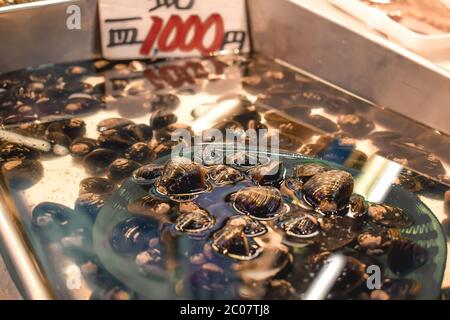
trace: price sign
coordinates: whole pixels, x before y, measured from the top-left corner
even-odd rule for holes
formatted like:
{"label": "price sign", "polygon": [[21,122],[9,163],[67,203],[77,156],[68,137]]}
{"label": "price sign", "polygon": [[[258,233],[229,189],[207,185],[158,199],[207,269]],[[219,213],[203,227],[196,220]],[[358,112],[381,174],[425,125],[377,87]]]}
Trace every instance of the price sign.
{"label": "price sign", "polygon": [[204,56],[223,51],[233,51],[248,52],[250,48],[247,23],[245,0],[99,0],[102,47],[104,57],[108,59],[132,59],[152,57],[169,57]]}

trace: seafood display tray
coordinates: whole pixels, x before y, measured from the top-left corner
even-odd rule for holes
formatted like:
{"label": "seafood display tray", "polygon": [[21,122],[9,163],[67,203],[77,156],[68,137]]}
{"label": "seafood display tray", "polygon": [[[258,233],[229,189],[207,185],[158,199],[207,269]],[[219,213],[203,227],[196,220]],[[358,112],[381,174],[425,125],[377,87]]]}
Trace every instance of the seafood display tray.
{"label": "seafood display tray", "polygon": [[[374,122],[373,131],[398,130],[408,139],[416,139],[437,154],[442,163],[445,172],[449,172],[448,136],[438,131],[450,132],[446,120],[449,110],[443,107],[448,100],[448,75],[414,56],[410,56],[379,44],[340,26],[336,30],[334,23],[293,1],[276,1],[280,11],[267,10],[273,1],[248,1],[254,50],[275,59],[271,63],[276,71],[272,79],[276,82],[276,72],[293,68],[300,72],[300,78],[310,82],[326,80],[317,87],[343,96],[357,103],[356,113]],[[12,193],[2,184],[2,204],[0,215],[4,222],[0,228],[5,251],[8,255],[15,280],[26,298],[64,298],[87,299],[93,293],[84,281],[78,290],[67,290],[67,281],[75,262],[64,255],[57,246],[43,249],[39,252],[30,251],[29,243],[33,243],[30,216],[32,210],[39,202],[50,201],[72,207],[79,190],[79,182],[87,176],[85,168],[68,156],[60,157],[47,157],[43,160],[44,176],[37,184],[22,192]],[[188,92],[177,92],[181,104],[175,112],[179,122],[190,125],[197,134],[218,120],[218,114],[209,116],[207,112],[197,119],[193,115],[194,109],[204,110],[228,100],[236,102],[237,97],[244,93],[263,115],[263,123],[276,132],[278,118],[271,124],[264,115],[272,111],[278,111],[283,123],[287,121],[307,132],[302,139],[302,145],[315,144],[323,135],[340,139],[333,130],[317,127],[299,109],[293,112],[258,93],[248,91],[248,84],[253,81],[237,67],[231,67],[223,77],[214,75],[200,85],[201,90],[193,95]],[[46,63],[50,63],[91,60],[99,57],[96,19],[96,3],[89,1],[44,1],[41,7],[38,2],[31,10],[38,10],[42,13],[34,27],[44,27],[44,15],[53,14],[62,24],[64,20],[64,10],[68,2],[75,2],[81,6],[86,27],[79,33],[72,33],[62,28],[49,28],[46,47],[59,48],[62,52],[26,48],[28,43],[35,43],[24,38],[25,33],[20,32],[15,39],[4,35],[11,26],[4,28],[5,20],[0,20],[0,37],[11,41],[5,49],[19,48],[20,53],[15,62],[2,58],[1,73]],[[98,137],[97,124],[105,118],[118,117],[130,118],[136,123],[149,124],[150,111],[122,108],[106,103],[106,107],[96,112],[80,116],[86,123],[87,137]],[[442,221],[446,219],[442,190],[448,189],[448,180],[445,174],[439,176],[424,172],[428,181],[440,181],[435,188],[418,191],[418,198]],[[381,149],[366,138],[355,140],[356,147],[370,157]],[[299,31],[300,38],[292,31],[312,22],[324,36],[313,39],[304,32]],[[330,114],[323,106],[310,106],[312,116],[325,116],[336,124],[341,113]],[[347,47],[358,47],[360,57],[369,57],[366,62],[356,59],[360,64],[341,63],[353,58]],[[5,11],[0,14],[13,19],[22,19],[30,15],[30,11]],[[236,65],[245,64],[246,58],[229,58],[223,57],[224,61],[231,63],[236,59]],[[334,41],[333,36],[347,41],[345,50]],[[426,98],[434,108],[424,113],[423,102]],[[443,280],[444,287],[450,285],[450,275],[447,271]],[[388,60],[389,66],[379,72],[380,64]],[[400,73],[402,81],[397,78],[391,79],[390,74]],[[389,177],[372,176],[391,182]],[[260,56],[251,56],[249,61],[258,60]],[[278,31],[286,37],[274,37]],[[65,39],[68,45],[61,45],[60,39]],[[353,94],[363,97],[368,100],[357,99]],[[104,81],[101,76],[92,81]],[[413,170],[421,172],[420,165]],[[122,102],[129,101],[129,95]],[[371,51],[375,48],[377,56]],[[335,85],[346,91],[336,89]],[[425,127],[419,121],[432,128]],[[44,256],[50,259],[43,261]],[[383,107],[376,106],[366,100]]]}

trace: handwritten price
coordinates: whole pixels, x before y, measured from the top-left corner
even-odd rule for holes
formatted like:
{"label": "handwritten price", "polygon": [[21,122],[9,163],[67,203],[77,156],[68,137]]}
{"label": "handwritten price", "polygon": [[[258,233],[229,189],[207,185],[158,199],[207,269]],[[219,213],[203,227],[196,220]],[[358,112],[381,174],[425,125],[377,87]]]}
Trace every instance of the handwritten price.
{"label": "handwritten price", "polygon": [[[222,17],[218,14],[211,14],[203,23],[198,15],[191,15],[185,22],[179,15],[172,15],[164,26],[164,19],[157,17],[151,17],[152,21],[152,25],[141,47],[140,52],[143,55],[149,55],[156,42],[158,50],[162,52],[171,52],[178,50],[185,52],[190,52],[197,49],[203,55],[208,55],[213,52],[220,50],[224,39],[224,23]],[[206,47],[204,41],[212,28],[215,28],[212,43]]]}

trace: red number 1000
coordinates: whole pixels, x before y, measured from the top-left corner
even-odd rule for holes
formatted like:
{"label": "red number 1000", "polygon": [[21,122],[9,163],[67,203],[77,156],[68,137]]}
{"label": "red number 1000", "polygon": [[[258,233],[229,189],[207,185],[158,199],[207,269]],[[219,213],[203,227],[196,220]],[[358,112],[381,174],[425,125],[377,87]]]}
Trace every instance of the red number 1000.
{"label": "red number 1000", "polygon": [[[163,20],[158,17],[152,17],[152,26],[145,39],[140,50],[141,55],[148,55],[153,47],[158,38],[157,48],[162,52],[171,52],[178,49],[184,52],[188,52],[197,49],[203,55],[207,55],[220,49],[224,39],[224,25],[222,17],[218,14],[211,14],[203,23],[198,15],[191,15],[184,23],[180,16],[172,15],[165,26],[163,28]],[[215,33],[212,42],[209,47],[205,47],[204,43],[204,39],[209,30],[215,26]],[[192,29],[193,33],[188,42],[188,36]],[[169,42],[169,39],[173,32],[174,35]]]}

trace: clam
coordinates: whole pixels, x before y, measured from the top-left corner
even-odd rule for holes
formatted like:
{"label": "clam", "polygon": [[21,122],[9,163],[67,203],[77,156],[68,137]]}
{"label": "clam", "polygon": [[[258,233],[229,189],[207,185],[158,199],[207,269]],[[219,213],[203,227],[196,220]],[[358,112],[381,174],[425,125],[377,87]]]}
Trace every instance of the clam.
{"label": "clam", "polygon": [[321,164],[315,163],[305,163],[307,164],[302,164],[295,167],[294,172],[294,177],[298,179],[303,184],[307,182],[310,178],[319,173],[322,173],[330,170],[331,169]]}
{"label": "clam", "polygon": [[388,256],[387,260],[389,268],[393,271],[398,274],[405,274],[410,272],[420,267],[425,264],[428,260],[428,251],[424,248],[414,243],[410,240],[406,239],[401,239],[399,240],[392,241],[391,245],[389,249]]}
{"label": "clam", "polygon": [[108,149],[99,148],[85,155],[83,159],[83,163],[86,169],[90,172],[94,174],[98,174],[104,172],[111,163],[117,158],[117,154],[113,151]]}
{"label": "clam", "polygon": [[385,279],[382,284],[380,289],[374,290],[370,294],[370,299],[375,300],[409,300],[414,298],[421,292],[422,286],[420,283],[413,279]]}
{"label": "clam", "polygon": [[253,237],[260,236],[266,233],[267,229],[265,225],[258,221],[251,218],[251,217],[243,215],[238,215],[240,216],[234,216],[230,218],[227,222],[226,227],[236,227],[243,228],[244,234],[248,237]]}
{"label": "clam", "polygon": [[132,173],[132,178],[135,183],[142,185],[150,185],[154,183],[157,178],[161,175],[164,169],[164,167],[160,165],[156,164],[149,164],[144,166],[143,166],[136,170]]}
{"label": "clam", "polygon": [[357,240],[359,246],[366,254],[371,255],[379,255],[384,254],[388,250],[392,240],[398,236],[394,230],[382,228],[383,227],[376,227],[370,229],[363,232],[358,235]]}
{"label": "clam", "polygon": [[43,177],[44,173],[44,169],[42,163],[38,160],[28,160],[15,160],[9,161],[5,163],[1,166],[1,172],[8,186],[13,189],[18,190],[23,190],[29,188],[39,182]]}
{"label": "clam", "polygon": [[122,131],[126,133],[137,141],[140,142],[146,142],[152,139],[153,133],[153,129],[149,126],[145,124],[129,124],[121,129]]}
{"label": "clam", "polygon": [[409,217],[404,211],[403,209],[385,204],[371,204],[368,209],[368,215],[375,223],[389,227],[402,228],[406,228],[412,225],[413,221]]}
{"label": "clam", "polygon": [[141,166],[140,164],[132,160],[127,159],[123,158],[120,158],[115,160],[108,166],[107,170],[107,174],[108,178],[115,182],[120,182],[127,178],[136,170]]}
{"label": "clam", "polygon": [[176,123],[178,119],[176,115],[169,111],[162,109],[155,111],[152,115],[150,119],[150,127],[154,130],[159,130],[171,124],[172,124]]}
{"label": "clam", "polygon": [[139,269],[141,273],[157,276],[163,276],[166,271],[166,264],[167,262],[163,253],[161,247],[153,247],[139,253],[135,258],[135,262]]}
{"label": "clam", "polygon": [[235,194],[233,196],[233,206],[238,211],[259,220],[271,220],[283,213],[284,203],[282,195],[278,189],[271,187],[265,187],[257,186],[255,187],[248,187],[240,190]]}
{"label": "clam", "polygon": [[208,171],[208,175],[216,184],[221,185],[233,184],[238,182],[244,179],[244,175],[238,170],[234,168],[228,166],[222,165],[217,165],[213,167]]}
{"label": "clam", "polygon": [[334,215],[330,217],[323,217],[318,220],[320,225],[320,235],[316,239],[316,240],[320,247],[325,249],[329,251],[335,251],[348,245],[353,242],[356,238],[360,231],[360,224],[354,219],[346,216],[342,217],[340,216]]}
{"label": "clam", "polygon": [[0,145],[0,163],[2,163],[13,160],[36,160],[40,158],[40,153],[36,150],[23,145],[9,142],[5,142]]}
{"label": "clam", "polygon": [[175,227],[178,231],[192,235],[200,234],[207,230],[211,229],[215,225],[215,220],[213,216],[212,216],[206,211],[202,209],[197,206],[195,206],[192,211],[183,213],[177,218],[175,223]]}
{"label": "clam", "polygon": [[366,215],[368,210],[368,206],[365,200],[365,198],[359,195],[352,195],[350,199],[350,213],[349,211],[350,216],[354,217],[355,218],[364,218]]}
{"label": "clam", "polygon": [[199,193],[207,190],[208,186],[206,182],[206,174],[204,168],[189,159],[180,157],[170,160],[165,166],[162,174],[157,183],[157,191],[162,194],[167,195],[185,195]]}
{"label": "clam", "polygon": [[147,143],[142,142],[138,142],[129,147],[125,153],[125,158],[135,161],[139,163],[144,164],[149,163],[154,157],[152,149],[151,149]]}
{"label": "clam", "polygon": [[138,215],[156,219],[162,222],[169,222],[169,215],[172,209],[171,205],[168,201],[160,199],[154,196],[150,195],[146,195],[132,201],[128,205],[128,212]]}
{"label": "clam", "polygon": [[105,203],[105,196],[100,194],[90,193],[84,193],[77,198],[75,202],[75,211],[83,217],[88,217],[94,221],[100,211],[103,207]]}
{"label": "clam", "polygon": [[296,300],[296,292],[294,288],[290,282],[282,279],[275,279],[270,281],[267,287],[266,293],[263,300]]}
{"label": "clam", "polygon": [[99,177],[89,177],[82,180],[79,185],[79,194],[91,193],[98,194],[111,194],[115,188],[115,184],[108,179]]}
{"label": "clam", "polygon": [[134,122],[128,119],[122,118],[108,118],[101,121],[97,124],[97,129],[99,132],[103,132],[112,129],[120,129],[128,125],[130,125],[134,124]]}
{"label": "clam", "polygon": [[[364,283],[367,277],[366,270],[366,265],[358,259],[351,256],[345,256],[346,262],[344,268],[336,280],[327,297],[329,299],[346,297]],[[307,269],[311,275],[316,275],[321,269],[327,261],[331,254],[332,253],[326,251],[321,253],[310,256],[308,260]]]}
{"label": "clam", "polygon": [[87,138],[78,138],[73,141],[69,147],[69,150],[72,156],[76,158],[81,159],[88,154],[97,148],[98,148],[96,140]]}
{"label": "clam", "polygon": [[303,192],[307,201],[318,211],[325,214],[334,213],[338,212],[348,206],[353,190],[353,176],[347,172],[338,170],[331,170],[325,172],[319,173],[310,178],[304,185]]}
{"label": "clam", "polygon": [[149,240],[155,237],[157,233],[157,229],[156,224],[147,219],[139,217],[132,217],[115,225],[112,231],[111,240],[111,245],[116,252],[123,253],[137,253],[147,249]]}
{"label": "clam", "polygon": [[134,138],[124,131],[116,129],[109,129],[101,133],[97,139],[97,143],[100,147],[108,149],[117,150],[124,150],[128,148],[137,142]]}
{"label": "clam", "polygon": [[253,169],[249,170],[249,174],[250,174],[253,180],[262,186],[270,186],[279,187],[284,180],[286,172],[284,165],[280,162],[274,161],[266,165],[260,166]]}
{"label": "clam", "polygon": [[42,230],[49,230],[51,235],[56,230],[67,230],[74,215],[74,211],[66,206],[57,203],[49,202],[42,202],[33,208],[32,213],[32,220],[33,226]]}
{"label": "clam", "polygon": [[307,214],[294,217],[290,217],[282,221],[280,225],[285,232],[287,236],[291,237],[300,238],[310,238],[315,236],[319,234],[320,226],[318,220],[314,216]]}
{"label": "clam", "polygon": [[238,260],[250,260],[254,258],[260,254],[261,248],[255,243],[248,239],[244,232],[244,228],[242,227],[228,226],[220,230],[213,234],[212,241],[213,239],[212,247],[215,251],[223,255],[225,255]]}

